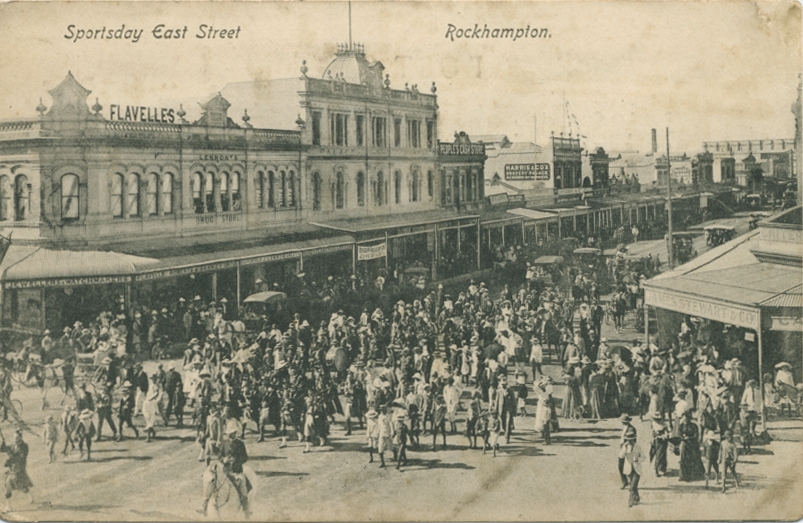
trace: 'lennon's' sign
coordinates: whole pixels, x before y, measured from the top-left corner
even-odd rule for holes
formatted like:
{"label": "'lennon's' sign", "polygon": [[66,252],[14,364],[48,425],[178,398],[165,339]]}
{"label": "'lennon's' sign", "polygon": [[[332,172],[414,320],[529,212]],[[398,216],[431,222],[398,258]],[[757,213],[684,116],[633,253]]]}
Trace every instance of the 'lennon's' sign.
{"label": "'lennon's' sign", "polygon": [[162,123],[175,123],[175,111],[171,108],[160,108],[141,106],[123,106],[115,104],[111,104],[109,108],[110,120],[115,121],[147,122]]}

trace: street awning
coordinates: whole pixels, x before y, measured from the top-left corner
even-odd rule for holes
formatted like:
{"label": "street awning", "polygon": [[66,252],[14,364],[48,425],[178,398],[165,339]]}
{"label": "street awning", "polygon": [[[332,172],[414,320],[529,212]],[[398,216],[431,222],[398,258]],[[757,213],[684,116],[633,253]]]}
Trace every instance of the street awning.
{"label": "street awning", "polygon": [[8,289],[19,288],[59,287],[85,285],[121,283],[129,282],[136,273],[158,264],[160,260],[109,251],[82,251],[56,250],[12,245],[4,258],[0,271],[4,287]]}
{"label": "street awning", "polygon": [[459,220],[475,220],[480,216],[476,214],[463,214],[453,211],[440,210],[414,213],[374,216],[335,220],[323,222],[308,222],[312,225],[323,228],[341,231],[352,234],[385,230],[389,229],[414,227]]}
{"label": "street awning", "polygon": [[507,214],[508,213],[524,217],[533,220],[542,220],[555,219],[559,216],[555,213],[553,213],[524,208],[516,208],[507,210]]}
{"label": "street awning", "polygon": [[799,267],[761,262],[750,251],[758,242],[758,231],[754,231],[733,241],[717,247],[673,271],[644,282],[646,305],[718,321],[724,323],[759,330],[759,311],[769,301],[781,294],[787,293],[801,284],[801,272]]}
{"label": "street awning", "polygon": [[238,265],[243,266],[293,259],[297,259],[301,256],[313,255],[351,249],[355,240],[350,236],[338,236],[329,238],[318,239],[224,251],[163,258],[134,277],[136,281],[152,280],[234,268]]}

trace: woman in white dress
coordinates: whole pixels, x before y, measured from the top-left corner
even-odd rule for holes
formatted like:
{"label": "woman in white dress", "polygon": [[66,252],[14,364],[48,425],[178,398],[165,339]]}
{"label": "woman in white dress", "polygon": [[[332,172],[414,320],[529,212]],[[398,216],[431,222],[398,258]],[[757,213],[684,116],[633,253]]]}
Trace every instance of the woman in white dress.
{"label": "woman in white dress", "polygon": [[145,428],[147,436],[146,442],[150,442],[154,439],[156,434],[155,429],[156,420],[159,413],[159,402],[163,393],[157,381],[157,374],[153,374],[150,378],[150,382],[148,391],[142,407],[143,415],[145,419]]}

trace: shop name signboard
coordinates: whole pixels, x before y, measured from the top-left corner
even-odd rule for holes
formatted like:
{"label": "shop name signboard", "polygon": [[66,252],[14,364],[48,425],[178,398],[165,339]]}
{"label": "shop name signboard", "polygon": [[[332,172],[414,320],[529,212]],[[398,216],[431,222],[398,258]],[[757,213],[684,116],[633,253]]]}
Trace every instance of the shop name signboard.
{"label": "shop name signboard", "polygon": [[788,316],[771,316],[772,323],[771,326],[771,330],[776,331],[790,331],[803,332],[803,317],[799,316],[790,317]]}
{"label": "shop name signboard", "polygon": [[242,217],[240,213],[232,213],[228,214],[222,214],[218,215],[214,214],[200,215],[196,217],[195,221],[196,225],[201,225],[226,224],[233,223],[242,221]]}
{"label": "shop name signboard", "polygon": [[439,144],[439,155],[444,156],[485,156],[485,144],[465,144],[453,143],[451,144]]}
{"label": "shop name signboard", "polygon": [[301,257],[299,251],[287,251],[282,253],[269,254],[245,259],[241,261],[241,265],[251,265],[297,258]]}
{"label": "shop name signboard", "polygon": [[387,246],[384,242],[379,244],[371,246],[358,246],[357,259],[361,261],[365,260],[369,260],[381,258],[386,256],[387,252]]}
{"label": "shop name signboard", "polygon": [[353,244],[349,243],[346,244],[322,247],[301,251],[306,256],[337,252],[348,250],[352,248]]}
{"label": "shop name signboard", "polygon": [[199,154],[199,161],[237,161],[239,157],[235,154]]}
{"label": "shop name signboard", "polygon": [[658,290],[645,288],[645,301],[647,305],[721,322],[727,324],[748,328],[755,330],[759,329],[759,316],[757,310],[731,305],[727,305],[699,298],[695,298]]}
{"label": "shop name signboard", "polygon": [[770,241],[785,243],[799,244],[803,243],[803,231],[773,227],[761,227],[760,232],[760,239]]}
{"label": "shop name signboard", "polygon": [[536,165],[533,163],[526,163],[524,164],[506,164],[504,167],[504,175],[506,180],[511,181],[516,181],[535,180],[535,173]]}
{"label": "shop name signboard", "polygon": [[508,203],[509,198],[507,193],[501,193],[487,196],[487,198],[489,205],[498,205]]}
{"label": "shop name signboard", "polygon": [[142,122],[163,123],[175,123],[175,111],[171,108],[160,108],[141,106],[123,106],[115,104],[111,104],[109,108],[109,120],[114,121]]}
{"label": "shop name signboard", "polygon": [[237,263],[235,260],[231,260],[214,263],[190,266],[151,272],[141,274],[136,276],[136,281],[143,281],[167,278],[214,271],[227,269],[235,267]]}
{"label": "shop name signboard", "polygon": [[505,179],[509,181],[519,181],[534,180],[545,181],[550,179],[550,163],[528,163],[526,164],[505,164],[504,171]]}
{"label": "shop name signboard", "polygon": [[132,281],[132,276],[99,276],[97,277],[62,278],[39,280],[6,281],[3,286],[7,289],[48,288],[53,287],[69,287],[91,285],[102,285],[128,283]]}

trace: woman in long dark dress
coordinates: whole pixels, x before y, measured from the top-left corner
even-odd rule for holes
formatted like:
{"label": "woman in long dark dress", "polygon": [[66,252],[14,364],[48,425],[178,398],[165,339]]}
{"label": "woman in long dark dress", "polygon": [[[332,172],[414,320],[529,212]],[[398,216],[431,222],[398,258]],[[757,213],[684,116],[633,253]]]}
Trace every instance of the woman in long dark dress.
{"label": "woman in long dark dress", "polygon": [[583,412],[582,399],[580,388],[580,379],[578,376],[577,367],[570,365],[567,370],[565,375],[566,379],[566,395],[564,399],[563,413],[563,417],[572,420],[582,419]]}
{"label": "woman in long dark dress", "polygon": [[656,477],[660,477],[666,475],[667,467],[667,454],[669,434],[669,430],[664,421],[663,416],[660,412],[656,412],[653,416],[651,428],[652,436],[652,441],[650,451],[650,458],[654,465]]}
{"label": "woman in long dark dress", "polygon": [[687,482],[698,481],[705,478],[705,468],[703,464],[700,449],[700,435],[698,426],[692,420],[691,411],[686,411],[680,424],[679,429],[679,434],[681,438],[680,455],[680,470],[679,477],[680,481]]}

